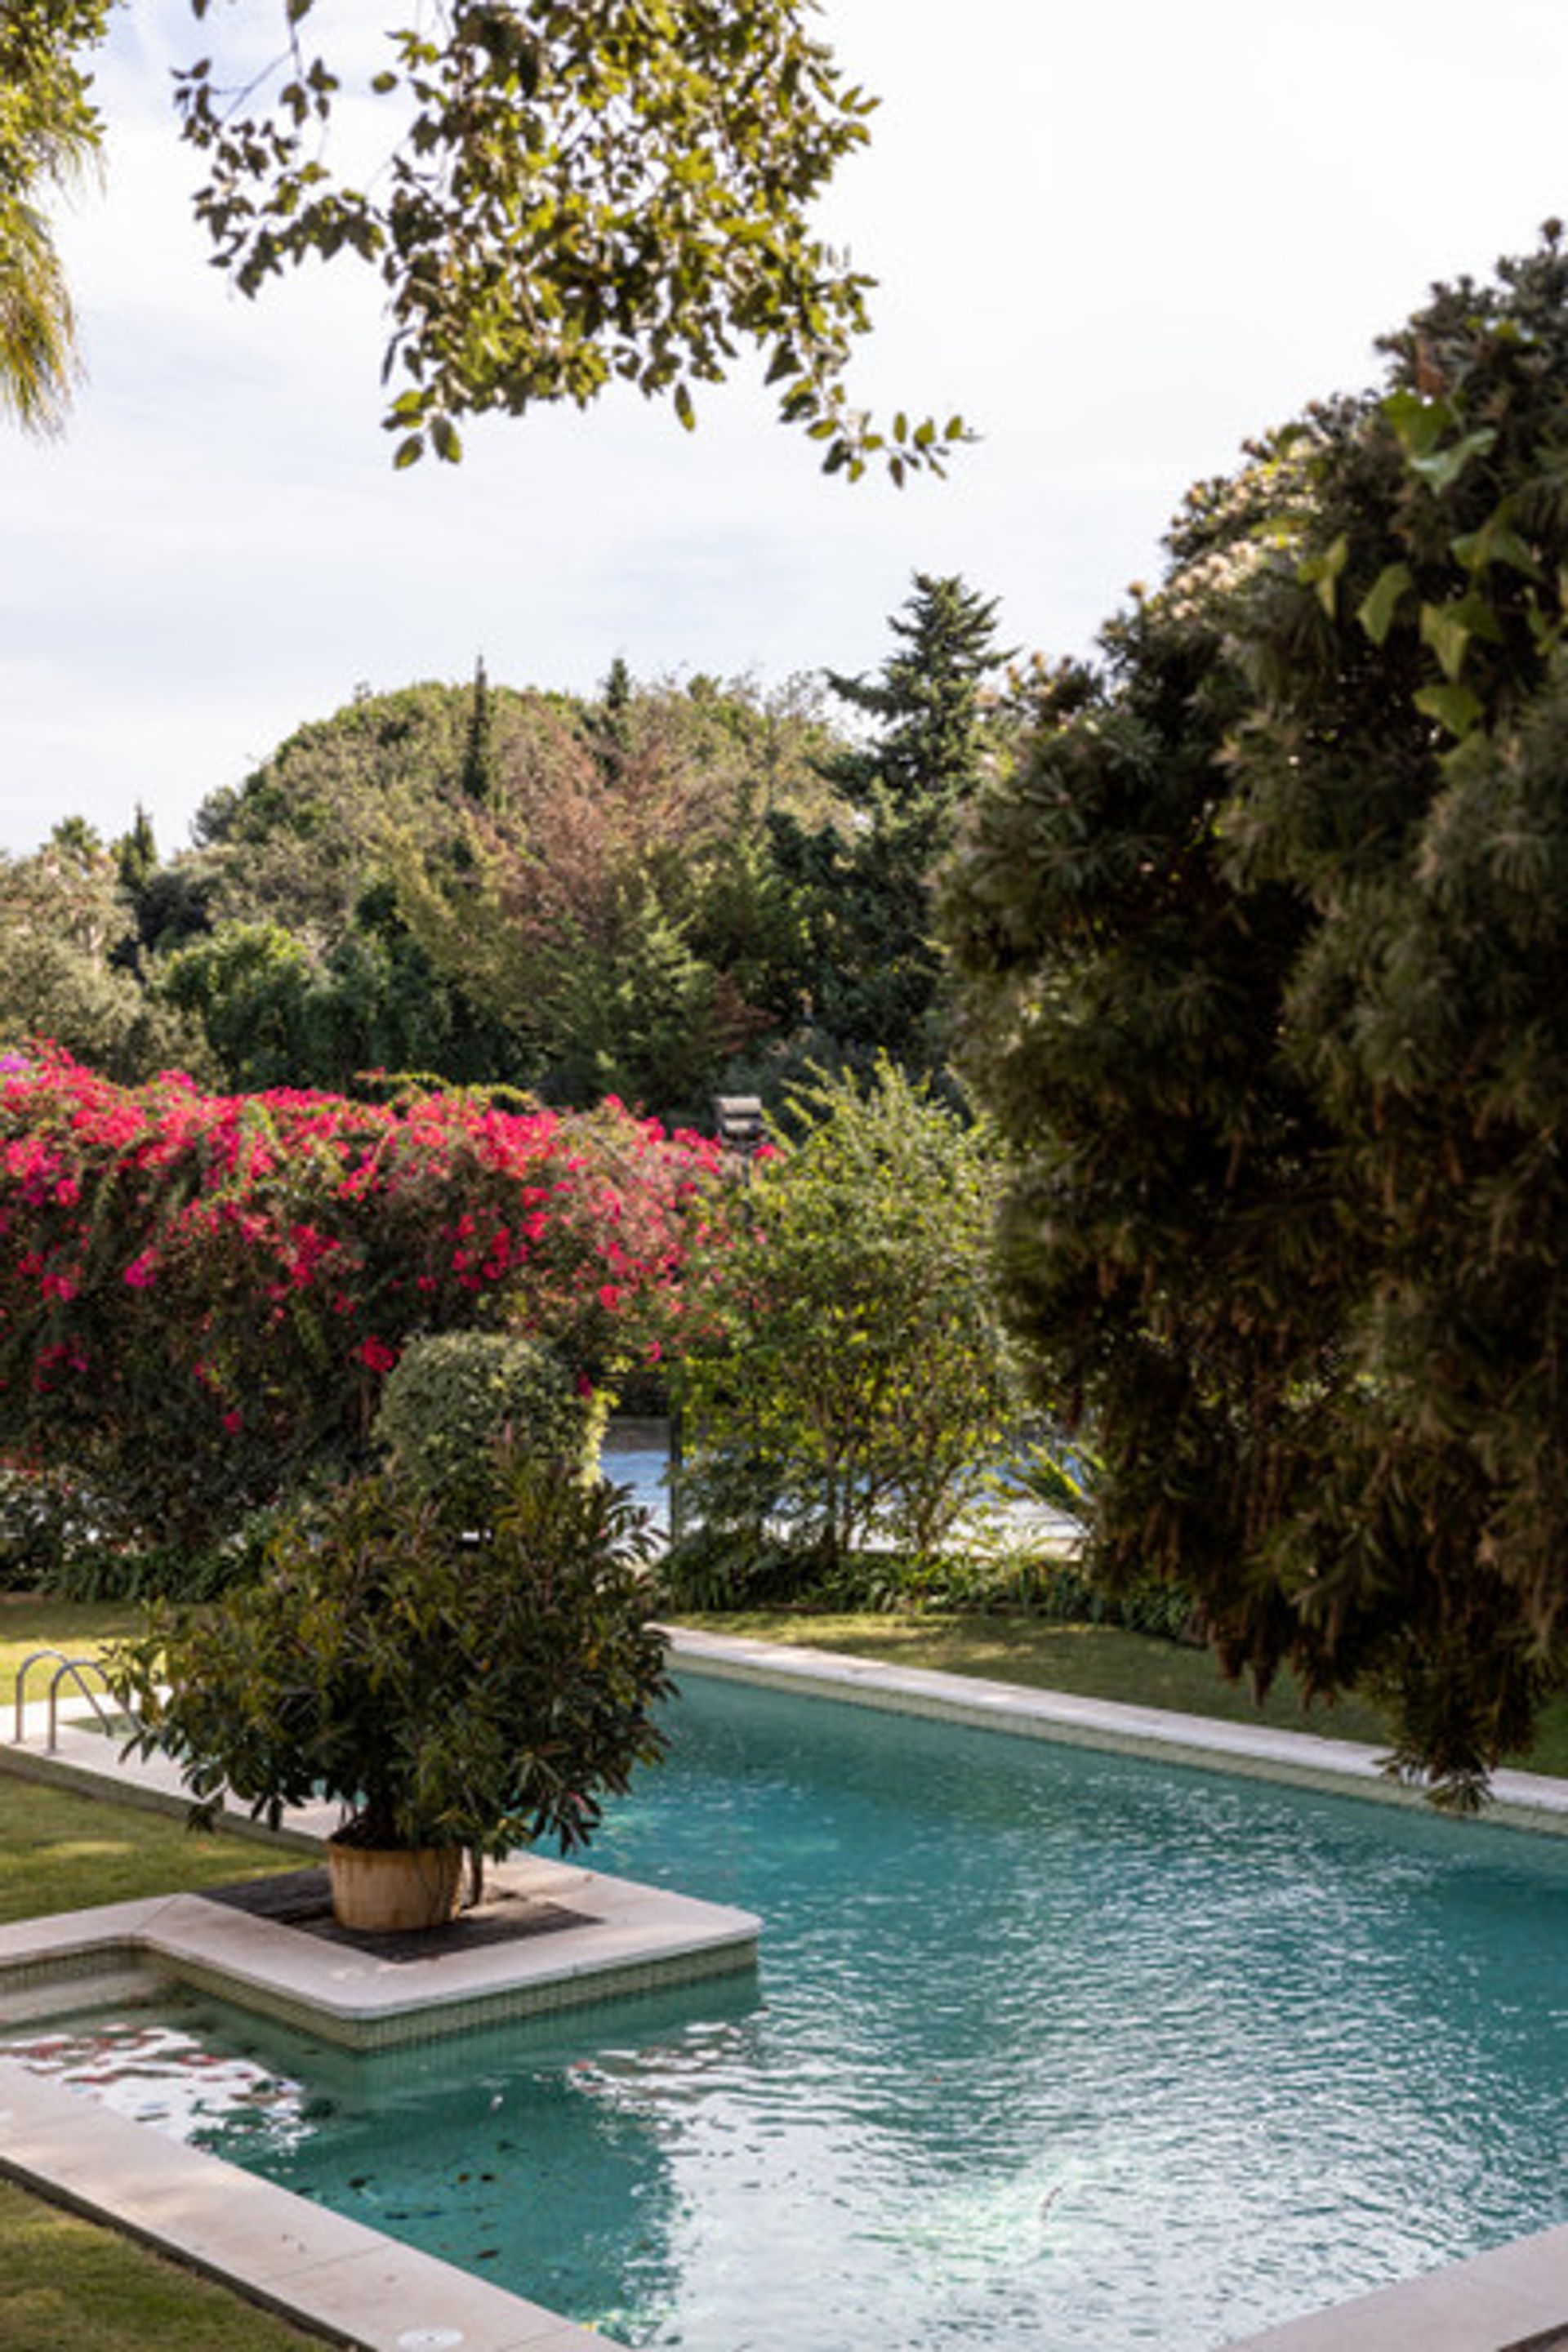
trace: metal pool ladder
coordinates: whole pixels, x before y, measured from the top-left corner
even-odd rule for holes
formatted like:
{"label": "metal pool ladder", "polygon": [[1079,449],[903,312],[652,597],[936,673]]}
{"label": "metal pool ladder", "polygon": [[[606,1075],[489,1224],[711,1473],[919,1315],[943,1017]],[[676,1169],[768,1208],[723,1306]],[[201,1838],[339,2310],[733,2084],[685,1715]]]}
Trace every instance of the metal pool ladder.
{"label": "metal pool ladder", "polygon": [[69,1678],[89,1703],[104,1732],[113,1735],[116,1721],[104,1705],[101,1694],[93,1690],[85,1678],[88,1670],[98,1673],[107,1685],[107,1674],[99,1658],[89,1656],[73,1657],[58,1649],[45,1646],[28,1654],[17,1670],[15,1695],[14,1744],[23,1744],[26,1683],[34,1665],[53,1664],[55,1669],[48,1685],[46,1751],[55,1751],[58,1747],[58,1705],[61,1684]]}

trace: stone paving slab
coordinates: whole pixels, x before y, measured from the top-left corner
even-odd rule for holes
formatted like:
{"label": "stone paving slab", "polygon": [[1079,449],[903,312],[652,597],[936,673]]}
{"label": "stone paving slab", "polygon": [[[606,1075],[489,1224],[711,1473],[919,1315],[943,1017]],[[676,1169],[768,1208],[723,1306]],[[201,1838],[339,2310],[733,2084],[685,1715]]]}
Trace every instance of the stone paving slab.
{"label": "stone paving slab", "polygon": [[1225,2352],[1547,2352],[1568,2344],[1568,2228],[1557,2228],[1472,2259],[1288,2322],[1225,2348]]}
{"label": "stone paving slab", "polygon": [[402,1938],[393,1953],[343,1945],[199,1893],[149,1899],[0,1926],[0,2026],[37,2013],[37,1989],[52,1978],[61,1987],[56,2008],[71,2005],[68,1980],[123,1969],[129,1959],[149,1965],[155,1975],[206,1990],[346,2048],[387,2048],[471,2028],[754,1967],[759,1924],[750,1914],[541,1857],[521,1856],[495,1866],[494,1878],[510,1895],[572,1915],[549,1934],[462,1944],[459,1927],[426,1958],[409,1958]]}

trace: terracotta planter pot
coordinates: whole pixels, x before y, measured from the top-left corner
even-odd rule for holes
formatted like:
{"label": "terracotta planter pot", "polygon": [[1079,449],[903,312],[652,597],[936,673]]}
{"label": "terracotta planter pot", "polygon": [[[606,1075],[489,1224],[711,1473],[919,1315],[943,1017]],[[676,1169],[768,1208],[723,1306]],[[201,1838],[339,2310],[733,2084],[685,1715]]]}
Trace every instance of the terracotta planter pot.
{"label": "terracotta planter pot", "polygon": [[433,1928],[450,1921],[458,1907],[462,1859],[461,1849],[379,1849],[332,1841],[327,1846],[335,1920],[342,1926],[369,1933],[395,1933]]}

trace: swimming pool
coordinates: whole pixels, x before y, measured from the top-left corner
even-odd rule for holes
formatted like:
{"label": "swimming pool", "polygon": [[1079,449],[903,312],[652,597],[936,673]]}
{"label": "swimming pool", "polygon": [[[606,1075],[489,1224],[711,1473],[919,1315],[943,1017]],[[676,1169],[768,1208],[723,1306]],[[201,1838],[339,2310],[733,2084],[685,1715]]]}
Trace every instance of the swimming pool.
{"label": "swimming pool", "polygon": [[[760,1911],[766,1922],[762,1978],[372,2060],[334,2058],[234,2015],[191,2008],[50,2036],[55,2068],[107,2076],[111,2097],[258,2171],[637,2344],[709,2352],[927,2352],[959,2344],[998,2352],[1104,2352],[1144,2343],[1196,2352],[1296,2312],[1540,2227],[1562,2215],[1568,1850],[1560,1843],[690,1676],[673,1716],[675,1753],[618,1811],[596,1853],[605,1867]],[[194,2038],[201,2063],[172,2067],[158,2038]]]}

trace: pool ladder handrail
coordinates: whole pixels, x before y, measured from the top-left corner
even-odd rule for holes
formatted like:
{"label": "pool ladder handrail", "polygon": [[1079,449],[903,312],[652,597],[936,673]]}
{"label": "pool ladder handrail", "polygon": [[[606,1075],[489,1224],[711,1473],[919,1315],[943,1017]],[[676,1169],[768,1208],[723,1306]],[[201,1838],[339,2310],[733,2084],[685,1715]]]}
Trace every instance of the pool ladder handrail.
{"label": "pool ladder handrail", "polygon": [[43,1647],[28,1654],[17,1670],[15,1696],[14,1744],[21,1745],[25,1738],[26,1685],[32,1667],[44,1662],[54,1662],[56,1669],[48,1686],[46,1753],[58,1749],[58,1711],[60,1685],[69,1675],[90,1705],[102,1728],[112,1735],[116,1727],[113,1716],[106,1709],[101,1697],[84,1679],[86,1670],[97,1671],[108,1685],[108,1674],[100,1658],[93,1656],[72,1657],[56,1647]]}

